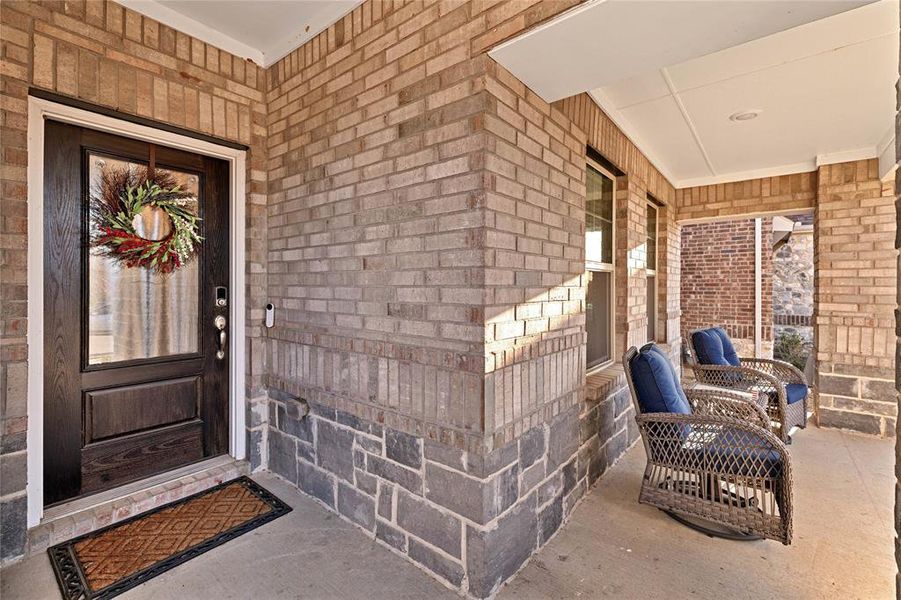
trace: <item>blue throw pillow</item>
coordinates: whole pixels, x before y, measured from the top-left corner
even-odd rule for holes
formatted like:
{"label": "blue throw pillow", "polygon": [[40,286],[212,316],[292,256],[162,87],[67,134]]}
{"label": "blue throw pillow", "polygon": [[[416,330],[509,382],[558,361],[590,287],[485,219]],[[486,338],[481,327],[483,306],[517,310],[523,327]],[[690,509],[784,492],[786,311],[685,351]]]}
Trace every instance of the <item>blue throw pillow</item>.
{"label": "blue throw pillow", "polygon": [[692,340],[697,356],[698,362],[703,365],[712,365],[729,366],[730,364],[725,356],[723,344],[719,335],[711,329],[706,329],[697,331],[692,334]]}
{"label": "blue throw pillow", "polygon": [[804,400],[808,394],[808,387],[803,384],[790,383],[785,386],[786,390],[787,403],[792,404]]}
{"label": "blue throw pillow", "polygon": [[691,409],[674,369],[665,354],[651,343],[641,348],[637,354],[631,359],[630,366],[632,378],[639,404],[642,413],[668,413],[691,414]]}
{"label": "blue throw pillow", "polygon": [[724,329],[720,327],[714,327],[707,330],[714,332],[720,339],[723,349],[723,355],[727,362],[733,366],[741,366],[740,360],[730,338]]}

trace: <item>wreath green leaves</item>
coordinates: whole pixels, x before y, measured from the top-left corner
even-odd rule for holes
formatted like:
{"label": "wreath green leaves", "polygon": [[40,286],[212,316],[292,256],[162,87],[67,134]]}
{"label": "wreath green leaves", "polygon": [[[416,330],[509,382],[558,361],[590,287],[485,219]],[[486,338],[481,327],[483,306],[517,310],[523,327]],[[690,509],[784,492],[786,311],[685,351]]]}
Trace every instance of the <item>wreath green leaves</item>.
{"label": "wreath green leaves", "polygon": [[[185,265],[195,257],[202,238],[199,234],[199,219],[189,206],[189,200],[193,200],[194,195],[180,188],[172,174],[165,171],[157,171],[150,175],[146,169],[125,169],[103,166],[97,192],[91,194],[90,203],[93,236],[90,243],[97,254],[108,257],[129,268],[141,267],[162,274],[167,274]],[[166,220],[165,234],[159,239],[151,239],[141,228],[144,219],[151,215]]]}

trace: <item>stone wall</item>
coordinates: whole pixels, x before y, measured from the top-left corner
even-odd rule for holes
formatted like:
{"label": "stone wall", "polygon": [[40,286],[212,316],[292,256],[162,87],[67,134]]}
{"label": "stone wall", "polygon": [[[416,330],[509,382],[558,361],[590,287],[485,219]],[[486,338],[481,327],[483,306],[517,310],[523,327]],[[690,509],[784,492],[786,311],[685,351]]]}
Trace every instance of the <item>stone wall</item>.
{"label": "stone wall", "polygon": [[[247,316],[247,395],[250,405],[249,438],[259,441],[266,402],[261,379],[266,365],[260,333],[266,286],[266,194],[265,155],[266,117],[264,70],[255,65],[109,1],[30,2],[10,0],[0,3],[2,66],[0,73],[0,104],[3,150],[0,160],[0,192],[2,199],[0,262],[0,301],[4,307],[0,319],[0,387],[2,394],[0,410],[0,562],[21,556],[26,539],[26,497],[27,369],[27,285],[27,101],[29,87],[39,88],[134,115],[248,145],[246,213],[247,217],[246,276]],[[259,445],[251,445],[251,459],[259,464]]]}
{"label": "stone wall", "polygon": [[893,311],[895,307],[896,257],[893,245],[895,226],[890,217],[893,211],[892,196],[884,193],[878,175],[878,160],[871,160],[820,167],[815,229],[816,301],[814,319],[818,369],[819,423],[826,426],[846,428],[882,436],[894,436],[897,408],[893,382],[894,370]]}
{"label": "stone wall", "polygon": [[[690,332],[695,329],[719,325],[724,327],[733,341],[740,356],[755,357],[755,308],[756,304],[755,287],[755,218],[683,225],[682,230],[681,261],[682,339],[689,343]],[[773,258],[771,250],[772,220],[761,218],[761,337],[763,357],[771,356],[773,337],[773,304],[769,300],[773,293]]]}
{"label": "stone wall", "polygon": [[773,258],[773,306],[774,340],[784,333],[797,333],[807,343],[813,344],[813,330],[812,321],[814,298],[814,275],[813,262],[814,254],[813,233],[812,228],[794,231],[785,244],[778,249]]}
{"label": "stone wall", "polygon": [[270,407],[269,468],[367,532],[372,537],[420,565],[449,586],[478,598],[488,597],[558,530],[588,489],[639,435],[632,419],[630,396],[621,372],[604,387],[599,400],[566,409],[549,422],[531,428],[515,440],[486,454],[474,453],[368,421],[334,408],[313,403],[310,414],[304,418],[307,406],[297,399],[274,391]]}

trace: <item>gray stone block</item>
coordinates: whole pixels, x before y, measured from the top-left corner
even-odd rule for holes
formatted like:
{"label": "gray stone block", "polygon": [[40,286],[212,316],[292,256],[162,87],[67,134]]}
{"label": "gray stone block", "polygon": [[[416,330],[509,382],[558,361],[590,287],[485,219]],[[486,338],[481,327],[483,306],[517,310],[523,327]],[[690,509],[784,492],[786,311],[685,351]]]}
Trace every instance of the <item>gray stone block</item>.
{"label": "gray stone block", "polygon": [[369,453],[380,456],[382,453],[382,441],[362,434],[356,434],[355,438],[357,446]]}
{"label": "gray stone block", "polygon": [[377,478],[359,469],[355,469],[355,475],[356,487],[363,491],[371,496],[375,496],[377,492]]}
{"label": "gray stone block", "polygon": [[597,406],[598,414],[598,437],[603,444],[615,434],[616,409],[614,400],[611,398],[603,401]]}
{"label": "gray stone block", "polygon": [[263,432],[260,430],[249,430],[246,434],[247,453],[249,458],[251,470],[255,470],[261,466],[262,462],[262,456]]}
{"label": "gray stone block", "polygon": [[424,455],[427,460],[439,463],[456,470],[465,472],[466,468],[464,459],[465,455],[464,451],[441,443],[429,440],[424,440]]}
{"label": "gray stone block", "polygon": [[5,435],[0,438],[0,453],[4,454],[24,450],[26,449],[26,441],[27,435],[24,431]]}
{"label": "gray stone block", "polygon": [[395,491],[395,487],[392,485],[382,481],[378,494],[378,512],[379,516],[390,521],[393,517],[393,498]]}
{"label": "gray stone block", "polygon": [[463,579],[464,573],[462,565],[441,555],[410,537],[409,541],[408,554],[411,559],[421,564],[434,573],[447,581],[454,587],[459,587]]}
{"label": "gray stone block", "polygon": [[531,429],[522,436],[519,440],[519,466],[521,471],[526,469],[538,460],[544,455],[546,447],[545,442],[545,429],[543,425]]}
{"label": "gray stone block", "polygon": [[514,463],[513,466],[487,480],[478,480],[428,462],[426,468],[426,497],[440,505],[479,524],[486,523],[501,513],[514,503],[518,497],[518,464]]}
{"label": "gray stone block", "polygon": [[395,528],[380,519],[376,523],[376,528],[375,533],[377,538],[400,551],[406,553],[407,549],[407,537],[403,532]]}
{"label": "gray stone block", "polygon": [[297,461],[296,440],[293,438],[277,430],[269,428],[268,437],[269,463],[269,470],[275,472],[296,485],[298,480],[297,471]]}
{"label": "gray stone block", "polygon": [[554,476],[550,477],[547,481],[540,485],[536,493],[537,495],[536,501],[539,506],[544,505],[553,498],[563,493],[563,476],[561,472],[557,472]]}
{"label": "gray stone block", "polygon": [[20,452],[13,454],[0,455],[0,495],[6,495],[19,492],[25,489],[26,481],[26,452]]}
{"label": "gray stone block", "polygon": [[878,400],[876,401],[896,403],[896,391],[894,383],[889,381],[875,380],[866,379],[860,381],[863,385],[861,392],[861,397],[865,399]]}
{"label": "gray stone block", "polygon": [[329,506],[335,508],[335,489],[334,481],[331,475],[302,460],[297,460],[297,484],[300,489],[306,493],[317,498]]}
{"label": "gray stone block", "polygon": [[836,410],[820,407],[818,414],[819,425],[825,427],[841,428],[853,430],[874,435],[881,435],[881,419],[875,416]]}
{"label": "gray stone block", "polygon": [[563,488],[562,490],[564,494],[568,494],[575,486],[578,480],[577,473],[577,459],[574,459],[568,462],[562,469],[562,476]]}
{"label": "gray stone block", "polygon": [[857,378],[832,376],[825,374],[820,374],[818,381],[818,389],[821,394],[836,395],[857,398],[859,389],[859,381]]}
{"label": "gray stone block", "polygon": [[538,515],[538,524],[539,538],[538,543],[539,547],[545,544],[561,525],[563,517],[563,501],[562,496],[558,496],[555,500],[545,507]]}
{"label": "gray stone block", "polygon": [[298,457],[311,463],[315,463],[315,449],[313,445],[298,441],[297,444],[297,453]]}
{"label": "gray stone block", "polygon": [[462,533],[460,520],[442,512],[429,505],[419,497],[414,496],[399,490],[397,506],[397,522],[400,527],[457,558],[461,557],[461,541]]}
{"label": "gray stone block", "polygon": [[415,469],[421,468],[422,464],[422,440],[406,433],[389,429],[385,429],[385,447],[386,455],[389,459]]}
{"label": "gray stone block", "polygon": [[545,466],[543,462],[539,462],[532,465],[523,472],[520,483],[520,496],[524,496],[543,480],[545,477]]}
{"label": "gray stone block", "polygon": [[571,457],[579,447],[580,437],[579,421],[577,412],[571,409],[562,413],[553,419],[550,426],[548,448],[548,473],[552,472]]}
{"label": "gray stone block", "polygon": [[374,499],[341,481],[338,481],[337,508],[338,512],[365,529],[372,531],[375,525],[375,506]]}
{"label": "gray stone block", "polygon": [[398,464],[370,454],[367,458],[367,468],[368,472],[378,477],[389,480],[414,493],[422,495],[422,478],[419,473],[410,470]]}
{"label": "gray stone block", "polygon": [[313,443],[314,439],[314,435],[313,426],[314,420],[308,416],[301,418],[297,408],[297,403],[289,400],[287,405],[278,405],[278,429],[283,432],[293,436],[305,442]]}
{"label": "gray stone block", "polygon": [[537,546],[537,525],[535,496],[531,495],[498,521],[496,528],[489,531],[481,531],[469,525],[467,532],[467,569],[469,580],[469,593],[478,598],[487,598],[527,560]]}
{"label": "gray stone block", "polygon": [[24,554],[27,536],[26,518],[27,514],[27,500],[24,495],[16,498],[0,502],[0,560],[6,561]]}
{"label": "gray stone block", "polygon": [[485,455],[480,455],[470,454],[468,457],[468,465],[467,472],[478,478],[487,478],[507,467],[519,459],[519,447],[517,441],[514,441],[501,448],[494,450]]}
{"label": "gray stone block", "polygon": [[353,481],[354,464],[353,455],[353,444],[354,434],[350,431],[337,427],[326,421],[319,419],[315,427],[316,433],[316,444],[317,464],[322,468],[350,482]]}
{"label": "gray stone block", "polygon": [[617,418],[632,407],[632,401],[630,392],[628,387],[624,387],[617,391],[613,396],[615,407],[615,415]]}

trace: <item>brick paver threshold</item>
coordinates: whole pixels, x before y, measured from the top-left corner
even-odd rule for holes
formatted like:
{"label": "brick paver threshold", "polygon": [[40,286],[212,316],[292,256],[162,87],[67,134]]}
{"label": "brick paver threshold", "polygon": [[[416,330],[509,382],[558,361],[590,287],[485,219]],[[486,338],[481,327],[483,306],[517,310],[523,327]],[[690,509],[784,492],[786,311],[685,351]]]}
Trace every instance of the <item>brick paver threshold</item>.
{"label": "brick paver threshold", "polygon": [[289,506],[248,478],[241,477],[141,515],[49,548],[48,552],[61,592],[66,600],[98,600],[114,597],[182,563],[291,511]]}

